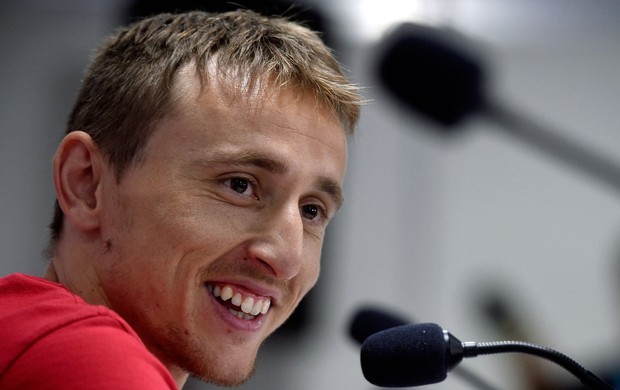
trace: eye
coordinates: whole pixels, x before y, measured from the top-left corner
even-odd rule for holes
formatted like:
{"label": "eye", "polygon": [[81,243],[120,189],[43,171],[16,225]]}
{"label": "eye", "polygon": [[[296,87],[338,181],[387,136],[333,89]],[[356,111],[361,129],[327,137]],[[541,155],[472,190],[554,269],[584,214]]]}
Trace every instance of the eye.
{"label": "eye", "polygon": [[236,193],[247,196],[257,199],[258,198],[256,194],[254,183],[250,180],[246,178],[240,177],[235,177],[224,180],[224,184],[226,186]]}
{"label": "eye", "polygon": [[248,181],[244,179],[240,178],[234,178],[229,180],[229,184],[230,188],[234,190],[234,191],[242,194],[243,193],[247,190],[250,185]]}
{"label": "eye", "polygon": [[324,208],[319,205],[315,204],[307,204],[302,206],[301,207],[301,213],[304,218],[315,221],[320,221],[326,218],[327,214]]}

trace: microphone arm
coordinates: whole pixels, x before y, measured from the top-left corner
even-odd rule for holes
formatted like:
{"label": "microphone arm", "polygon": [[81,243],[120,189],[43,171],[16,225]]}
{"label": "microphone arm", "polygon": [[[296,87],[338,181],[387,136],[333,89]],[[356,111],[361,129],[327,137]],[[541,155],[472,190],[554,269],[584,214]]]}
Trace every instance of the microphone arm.
{"label": "microphone arm", "polygon": [[620,193],[620,165],[616,164],[611,160],[594,151],[590,150],[565,136],[560,136],[560,132],[546,127],[518,113],[514,110],[487,100],[480,109],[486,118],[497,124],[497,128],[519,140],[565,163],[578,171],[587,174]]}
{"label": "microphone arm", "polygon": [[[465,342],[461,344],[462,352],[461,357],[475,357],[481,355],[485,355],[501,353],[523,353],[537,356],[546,359],[559,365],[568,371],[580,380],[587,387],[594,390],[614,390],[611,386],[569,357],[553,349],[546,347],[530,343],[518,341],[498,341],[494,342]],[[456,339],[444,330],[447,338]]]}

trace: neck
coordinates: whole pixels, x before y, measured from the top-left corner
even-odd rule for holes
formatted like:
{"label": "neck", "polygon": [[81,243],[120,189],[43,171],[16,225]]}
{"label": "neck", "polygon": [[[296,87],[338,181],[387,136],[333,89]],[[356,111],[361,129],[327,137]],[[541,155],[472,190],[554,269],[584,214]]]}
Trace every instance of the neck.
{"label": "neck", "polygon": [[[80,267],[81,272],[78,276],[73,268],[62,262],[59,255],[55,255],[51,261],[42,277],[46,279],[63,285],[72,292],[84,299],[87,303],[105,306],[113,310],[108,303],[98,278],[90,276],[86,269]],[[182,389],[189,376],[188,373],[176,366],[162,362],[170,373],[177,385],[178,389]]]}
{"label": "neck", "polygon": [[[66,248],[59,244],[56,252],[53,257],[44,274],[43,278],[59,283],[66,287],[67,289],[80,297],[89,304],[105,306],[113,310],[105,294],[104,289],[95,269],[93,268],[90,260],[83,261],[93,257],[74,248]],[[79,252],[82,256],[71,256]]]}
{"label": "neck", "polygon": [[52,263],[51,261],[42,277],[50,281],[59,283],[59,279],[55,269],[53,261]]}
{"label": "neck", "polygon": [[165,365],[172,377],[176,383],[178,389],[182,389],[186,382],[189,376],[190,375],[186,372],[175,366],[176,367],[170,367],[169,365]]}

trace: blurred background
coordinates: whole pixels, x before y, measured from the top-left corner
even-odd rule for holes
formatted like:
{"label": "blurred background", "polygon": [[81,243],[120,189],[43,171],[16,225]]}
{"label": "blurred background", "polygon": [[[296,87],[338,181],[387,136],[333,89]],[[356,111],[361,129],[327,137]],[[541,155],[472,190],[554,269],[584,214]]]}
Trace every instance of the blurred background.
{"label": "blurred background", "polygon": [[[360,126],[351,142],[346,204],[332,226],[325,246],[321,280],[290,324],[276,333],[264,347],[256,376],[241,389],[374,389],[361,375],[358,346],[347,333],[350,320],[359,308],[372,304],[419,322],[437,322],[463,341],[486,341],[517,337],[557,349],[603,376],[620,362],[620,188],[615,167],[620,165],[620,2],[613,0],[357,0],[298,0],[297,15],[322,32],[370,103],[364,107]],[[15,272],[41,275],[46,265],[43,255],[54,198],[50,163],[86,65],[101,39],[127,20],[158,10],[187,7],[216,8],[220,1],[169,2],[117,0],[2,0],[0,10],[0,276]],[[448,59],[469,59],[475,71],[464,75],[484,97],[482,107],[460,106],[463,117],[448,126],[398,99],[378,71],[386,49],[386,35],[405,21],[431,30],[430,38],[455,45]],[[572,378],[553,365],[507,354],[465,360],[462,365],[498,389],[533,389],[541,376],[544,388],[569,388]],[[583,169],[569,153],[558,158],[535,137],[548,131],[607,163],[608,175],[596,175],[597,169]],[[404,39],[404,53],[390,73],[403,81],[405,99],[415,92],[420,71],[400,65],[410,60],[428,61],[410,40]],[[499,123],[485,108],[499,105],[529,123],[534,135],[516,135],[514,124]],[[435,389],[471,389],[473,385],[454,374]],[[422,90],[444,102],[444,82],[433,80]],[[213,389],[192,379],[186,389]],[[286,12],[292,1],[271,4]],[[462,88],[457,79],[447,85]]]}

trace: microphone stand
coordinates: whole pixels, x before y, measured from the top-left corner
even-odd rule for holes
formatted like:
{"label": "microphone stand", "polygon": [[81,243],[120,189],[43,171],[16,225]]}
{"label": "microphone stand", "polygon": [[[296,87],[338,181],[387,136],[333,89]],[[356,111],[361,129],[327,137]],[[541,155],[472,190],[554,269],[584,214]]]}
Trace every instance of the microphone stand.
{"label": "microphone stand", "polygon": [[620,166],[583,146],[565,137],[561,137],[558,132],[545,127],[506,107],[490,101],[486,101],[481,108],[482,114],[493,122],[499,125],[498,128],[535,148],[555,157],[574,168],[595,178],[616,190],[620,193]]}
{"label": "microphone stand", "polygon": [[517,341],[499,341],[495,342],[466,342],[462,343],[462,349],[463,357],[475,357],[479,355],[486,355],[500,353],[523,353],[538,356],[553,362],[561,366],[579,379],[587,387],[594,390],[615,390],[611,386],[569,357],[551,348],[525,342]]}

